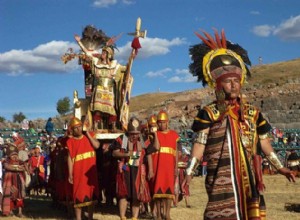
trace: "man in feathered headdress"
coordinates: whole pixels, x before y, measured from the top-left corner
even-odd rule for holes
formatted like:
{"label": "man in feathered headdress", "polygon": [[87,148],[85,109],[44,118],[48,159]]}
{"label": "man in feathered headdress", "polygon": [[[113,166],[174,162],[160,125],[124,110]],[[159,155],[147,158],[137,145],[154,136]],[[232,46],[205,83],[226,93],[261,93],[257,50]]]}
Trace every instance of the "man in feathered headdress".
{"label": "man in feathered headdress", "polygon": [[271,145],[267,135],[271,128],[268,122],[257,108],[244,100],[241,94],[241,89],[246,79],[246,75],[250,73],[247,65],[251,65],[247,52],[240,46],[227,41],[223,29],[220,35],[215,29],[215,38],[206,32],[195,34],[204,42],[190,47],[190,53],[192,57],[192,62],[189,67],[191,72],[194,76],[198,76],[198,81],[202,81],[203,85],[207,84],[215,90],[216,100],[199,111],[193,123],[192,128],[197,135],[195,139],[191,158],[187,170],[186,182],[182,186],[190,183],[191,177],[199,162],[204,155],[207,160],[207,166],[206,189],[208,196],[208,202],[204,214],[204,219],[265,219],[266,214],[264,201],[261,193],[265,187],[262,182],[261,169],[261,160],[260,153],[261,149],[270,162],[279,173],[286,176],[289,181],[295,181],[295,177],[290,170],[284,167],[278,158]]}
{"label": "man in feathered headdress", "polygon": [[[82,40],[79,35],[75,35],[75,39],[87,58],[90,61],[90,65],[84,66],[85,70],[90,68],[93,81],[91,100],[89,108],[92,113],[92,120],[94,129],[100,131],[106,129],[116,130],[118,115],[119,104],[117,98],[120,91],[119,88],[122,81],[121,79],[126,71],[126,67],[119,64],[114,58],[114,45],[116,38],[109,39],[104,33],[100,34],[99,31],[95,31],[90,34],[83,34]],[[97,35],[102,39],[95,42],[102,42],[102,44],[92,44],[93,51],[90,49],[87,42],[91,42]],[[101,53],[95,53],[95,51],[101,47]]]}

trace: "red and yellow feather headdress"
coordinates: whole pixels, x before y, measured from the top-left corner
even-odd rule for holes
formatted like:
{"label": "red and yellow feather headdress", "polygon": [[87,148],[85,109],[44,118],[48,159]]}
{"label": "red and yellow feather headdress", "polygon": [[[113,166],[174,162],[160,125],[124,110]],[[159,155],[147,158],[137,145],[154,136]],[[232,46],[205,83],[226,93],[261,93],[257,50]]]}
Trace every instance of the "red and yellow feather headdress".
{"label": "red and yellow feather headdress", "polygon": [[203,35],[196,32],[195,33],[202,41],[202,43],[190,47],[190,52],[191,58],[193,62],[189,66],[190,71],[193,75],[198,77],[198,81],[202,81],[204,87],[207,83],[211,88],[216,88],[216,80],[225,72],[219,71],[213,71],[220,67],[228,66],[233,66],[237,67],[241,69],[240,77],[241,81],[241,85],[245,82],[247,74],[250,77],[250,72],[247,65],[251,65],[248,55],[246,50],[241,47],[240,45],[231,43],[231,42],[226,40],[225,33],[223,29],[221,32],[221,36],[215,28],[214,31],[214,37],[202,30]]}

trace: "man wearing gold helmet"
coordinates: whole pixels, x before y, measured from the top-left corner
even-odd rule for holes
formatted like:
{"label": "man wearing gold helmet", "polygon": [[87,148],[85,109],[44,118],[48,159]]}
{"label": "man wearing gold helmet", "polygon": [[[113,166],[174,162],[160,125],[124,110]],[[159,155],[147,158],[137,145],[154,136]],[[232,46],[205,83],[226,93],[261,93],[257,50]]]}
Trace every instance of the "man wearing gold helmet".
{"label": "man wearing gold helmet", "polygon": [[82,207],[88,207],[88,219],[93,219],[93,211],[94,205],[97,201],[99,192],[98,187],[97,171],[96,162],[96,154],[95,149],[99,149],[100,145],[98,140],[94,138],[94,134],[88,131],[83,134],[82,127],[82,123],[79,119],[75,117],[71,119],[69,127],[71,130],[73,136],[69,137],[66,144],[69,152],[68,157],[68,169],[69,175],[68,179],[71,184],[73,184],[73,198],[76,218],[77,220],[81,219],[82,211]]}
{"label": "man wearing gold helmet", "polygon": [[221,37],[215,29],[215,39],[205,31],[203,35],[196,33],[203,43],[191,47],[190,51],[193,63],[190,64],[190,70],[193,75],[198,76],[198,81],[202,81],[203,85],[207,84],[215,89],[216,97],[215,101],[199,110],[192,127],[197,136],[194,141],[193,149],[190,162],[186,170],[187,174],[186,181],[181,185],[189,184],[194,171],[203,156],[207,159],[207,173],[205,185],[208,196],[208,202],[204,214],[204,219],[265,219],[266,217],[264,200],[261,193],[264,188],[261,172],[261,160],[260,153],[263,152],[276,170],[290,181],[295,181],[295,177],[290,170],[284,167],[279,160],[270,143],[268,136],[271,127],[258,108],[245,101],[241,93],[241,88],[249,71],[247,65],[251,64],[246,51],[241,47],[226,40],[224,31],[222,29]]}
{"label": "man wearing gold helmet", "polygon": [[175,198],[174,183],[175,185],[175,170],[177,170],[177,141],[179,140],[179,136],[176,131],[169,129],[168,125],[169,119],[167,112],[162,110],[157,114],[157,119],[158,131],[154,132],[154,141],[153,145],[156,150],[152,157],[153,159],[153,170],[154,176],[152,180],[153,182],[153,195],[154,203],[156,207],[156,217],[159,219],[171,219],[170,210],[172,202]]}

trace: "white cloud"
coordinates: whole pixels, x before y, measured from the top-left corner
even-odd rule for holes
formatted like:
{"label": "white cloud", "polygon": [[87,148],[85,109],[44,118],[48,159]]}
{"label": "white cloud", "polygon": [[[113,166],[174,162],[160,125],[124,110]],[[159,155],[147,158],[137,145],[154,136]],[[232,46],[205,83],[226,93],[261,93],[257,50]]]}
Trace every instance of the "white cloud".
{"label": "white cloud", "polygon": [[[13,50],[2,53],[0,53],[0,73],[3,73],[11,75],[21,75],[19,74],[28,75],[38,73],[65,73],[73,71],[81,67],[77,63],[76,59],[64,65],[60,58],[69,48],[73,48],[75,52],[79,52],[79,48],[77,44],[63,41],[52,41],[47,43],[42,44],[31,50]],[[170,40],[155,38],[148,38],[144,39],[139,39],[142,47],[139,51],[137,58],[147,58],[153,56],[158,56],[165,55],[170,52],[172,47],[181,45],[186,43],[184,39],[176,38]],[[126,63],[131,51],[131,42],[127,42],[125,46],[117,47],[115,58],[121,63]]]}
{"label": "white cloud", "polygon": [[184,83],[197,82],[197,77],[193,77],[191,73],[190,73],[188,69],[177,69],[174,71],[170,68],[166,68],[161,70],[155,71],[151,71],[147,73],[146,72],[146,76],[150,78],[158,77],[163,78],[167,78],[167,75],[169,75],[169,73],[173,73],[175,76],[170,77],[167,81],[171,83],[184,82]]}
{"label": "white cloud", "polygon": [[250,11],[250,14],[255,15],[260,15],[260,12],[258,11]]}
{"label": "white cloud", "polygon": [[255,26],[252,30],[253,33],[259,36],[263,37],[267,37],[272,34],[272,33],[275,28],[274,26],[266,25],[261,25],[259,26]]}
{"label": "white cloud", "polygon": [[[175,38],[171,40],[156,38],[140,38],[140,43],[142,48],[139,50],[138,55],[139,58],[148,58],[154,56],[165,55],[170,52],[170,48],[175,46],[179,46],[184,44],[188,44],[184,38]],[[129,55],[130,54],[132,49],[131,46],[131,42],[127,42],[126,45],[122,46],[117,48],[119,49],[115,51],[116,57],[116,59],[120,60],[121,62],[127,60]]]}
{"label": "white cloud", "polygon": [[100,8],[108,8],[110,6],[117,4],[117,0],[95,0],[93,3],[94,6]]}
{"label": "white cloud", "polygon": [[69,48],[78,48],[76,44],[68,42],[60,41],[52,41],[45,44],[40,45],[32,50],[18,50],[14,49],[10,51],[0,54],[0,73],[3,73],[11,75],[18,75],[22,74],[26,75],[36,73],[65,73],[70,71],[76,68],[74,64],[72,65],[71,63],[66,65],[60,60],[61,55],[65,53]]}
{"label": "white cloud", "polygon": [[135,1],[129,0],[122,0],[123,3],[127,5],[135,4]]}
{"label": "white cloud", "polygon": [[274,35],[279,37],[280,39],[287,40],[300,40],[300,15],[297,15],[299,16],[289,18],[289,19],[282,22],[274,31]]}
{"label": "white cloud", "polygon": [[167,73],[171,72],[173,70],[170,68],[164,68],[166,69],[159,70],[154,72],[154,71],[147,72],[146,75],[147,77],[152,78],[157,77],[161,77],[165,78]]}
{"label": "white cloud", "polygon": [[289,18],[289,19],[283,21],[280,25],[276,26],[272,25],[265,25],[255,26],[252,30],[253,33],[259,36],[263,37],[267,37],[271,35],[275,36],[283,40],[292,40],[299,41],[300,39],[300,15],[297,15],[299,16]]}
{"label": "white cloud", "polygon": [[135,3],[135,1],[129,0],[118,0],[120,1],[116,0],[94,0],[93,5],[94,6],[98,8],[107,8],[111,6],[115,5],[119,2],[120,2],[126,5],[130,5]]}
{"label": "white cloud", "polygon": [[193,82],[197,82],[197,77],[192,76],[192,75],[189,71],[188,69],[176,69],[175,72],[176,76],[172,77],[167,81],[173,83],[181,82],[188,83]]}
{"label": "white cloud", "polygon": [[175,72],[175,74],[177,74],[180,75],[178,74],[185,75],[189,73],[189,70],[187,69],[176,69]]}
{"label": "white cloud", "polygon": [[168,81],[169,82],[174,82],[172,83],[177,82],[182,82],[182,79],[178,76],[173,76],[175,77],[171,77]]}

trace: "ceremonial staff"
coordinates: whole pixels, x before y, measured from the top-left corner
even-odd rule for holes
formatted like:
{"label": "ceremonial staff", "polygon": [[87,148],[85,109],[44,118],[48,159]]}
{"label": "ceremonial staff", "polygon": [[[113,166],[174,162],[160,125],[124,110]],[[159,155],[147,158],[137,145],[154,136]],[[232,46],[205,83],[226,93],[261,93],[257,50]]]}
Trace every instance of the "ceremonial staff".
{"label": "ceremonial staff", "polygon": [[129,115],[129,103],[131,88],[133,81],[133,77],[131,76],[131,72],[133,61],[137,55],[138,51],[141,47],[139,40],[140,37],[145,38],[147,33],[147,30],[141,31],[141,20],[140,16],[137,20],[136,25],[136,29],[134,33],[127,33],[132,36],[133,34],[134,38],[131,45],[132,49],[130,56],[128,60],[125,76],[122,87],[121,97],[122,103],[121,102],[120,117],[120,121],[124,129],[127,130],[128,119]]}

